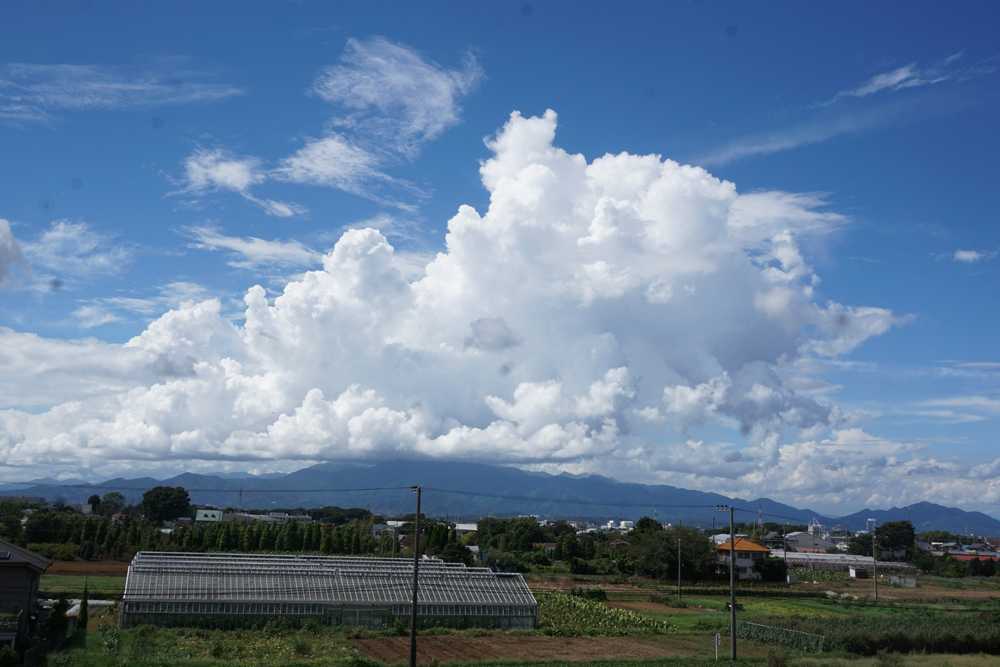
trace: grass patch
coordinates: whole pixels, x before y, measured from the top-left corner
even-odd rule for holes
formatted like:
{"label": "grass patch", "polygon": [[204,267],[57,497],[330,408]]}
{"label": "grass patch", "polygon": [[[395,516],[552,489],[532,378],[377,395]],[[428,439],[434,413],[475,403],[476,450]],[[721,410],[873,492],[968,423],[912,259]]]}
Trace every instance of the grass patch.
{"label": "grass patch", "polygon": [[143,626],[119,631],[117,642],[101,642],[101,634],[96,632],[86,646],[50,655],[49,667],[165,667],[179,665],[186,667],[276,667],[285,665],[300,667],[339,666],[345,667],[370,665],[375,663],[360,655],[350,642],[347,632],[318,629],[293,631],[283,630],[225,631]]}
{"label": "grass patch", "polygon": [[46,574],[41,577],[40,589],[44,595],[57,596],[61,594],[70,597],[78,597],[83,593],[85,582],[91,596],[104,596],[109,597],[121,595],[124,589],[124,577],[120,576],[94,575],[54,575]]}

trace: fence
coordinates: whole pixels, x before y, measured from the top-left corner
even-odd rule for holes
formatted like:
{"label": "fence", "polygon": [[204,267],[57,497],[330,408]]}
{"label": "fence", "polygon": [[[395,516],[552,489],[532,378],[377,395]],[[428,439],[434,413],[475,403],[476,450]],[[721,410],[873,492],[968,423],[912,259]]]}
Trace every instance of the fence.
{"label": "fence", "polygon": [[737,622],[737,638],[748,639],[774,644],[779,644],[803,651],[823,652],[825,641],[825,636],[800,631],[748,622]]}

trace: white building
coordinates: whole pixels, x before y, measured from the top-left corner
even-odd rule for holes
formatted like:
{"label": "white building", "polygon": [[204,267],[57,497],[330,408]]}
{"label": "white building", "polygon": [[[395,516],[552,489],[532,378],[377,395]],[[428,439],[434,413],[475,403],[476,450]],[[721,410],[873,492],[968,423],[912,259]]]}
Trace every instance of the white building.
{"label": "white building", "polygon": [[200,508],[196,510],[195,521],[198,522],[218,522],[222,521],[223,511],[218,509],[202,509]]}

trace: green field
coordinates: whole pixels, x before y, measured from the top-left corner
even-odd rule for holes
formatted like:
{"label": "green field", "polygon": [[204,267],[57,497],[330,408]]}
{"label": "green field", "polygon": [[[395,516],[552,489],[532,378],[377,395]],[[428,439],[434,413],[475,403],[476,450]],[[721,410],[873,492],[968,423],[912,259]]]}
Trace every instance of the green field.
{"label": "green field", "polygon": [[124,576],[88,575],[58,575],[46,574],[41,577],[40,590],[46,596],[53,596],[64,595],[69,598],[79,597],[82,593],[86,584],[90,595],[104,597],[120,596],[124,589]]}
{"label": "green field", "polygon": [[[711,639],[716,632],[723,636],[722,657],[727,654],[728,616],[726,595],[690,595],[675,599],[643,588],[608,587],[606,602],[558,593],[539,593],[541,626],[535,631],[512,632],[434,629],[422,633],[438,641],[437,663],[483,667],[490,665],[535,665],[547,667],[592,664],[604,667],[653,667],[657,665],[693,665],[715,663]],[[942,587],[911,592],[912,598],[876,605],[860,600],[833,600],[822,597],[740,597],[739,619],[779,628],[791,628],[827,636],[824,654],[807,653],[791,647],[740,639],[741,664],[838,665],[949,665],[959,667],[1000,664],[1000,597],[955,598],[951,592],[957,589]],[[113,628],[114,610],[94,610],[87,646],[73,648],[51,656],[49,664],[88,667],[223,667],[256,667],[395,664],[404,658],[398,653],[384,664],[371,659],[367,642],[390,643],[405,640],[397,634],[313,625],[306,629],[271,627],[254,630],[163,629],[144,627],[121,631]],[[638,659],[628,652],[604,654],[621,658],[589,661],[586,647],[579,652],[580,662],[566,663],[564,658],[539,661],[528,645],[536,641],[560,643],[585,640],[606,646],[617,640],[625,645],[654,642],[655,652]],[[82,590],[83,576],[51,575],[43,579],[43,589],[71,594]],[[479,643],[514,646],[502,659],[484,651],[482,662],[469,662],[481,654],[461,649]],[[121,592],[121,577],[87,577],[90,591]],[[906,647],[916,639],[934,642],[929,649],[909,653]],[[906,654],[884,653],[884,646],[895,647]],[[994,655],[970,653],[981,646]]]}

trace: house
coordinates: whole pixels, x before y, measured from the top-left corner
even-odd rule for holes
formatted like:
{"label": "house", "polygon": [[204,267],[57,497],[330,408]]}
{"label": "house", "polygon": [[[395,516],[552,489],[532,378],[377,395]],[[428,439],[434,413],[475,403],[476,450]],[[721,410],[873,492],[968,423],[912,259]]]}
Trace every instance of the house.
{"label": "house", "polygon": [[454,529],[457,535],[462,535],[478,531],[478,527],[477,523],[454,523]]}
{"label": "house", "polygon": [[809,532],[801,531],[796,531],[785,534],[785,543],[788,549],[793,551],[809,553],[826,553],[835,548],[835,545],[830,541],[818,535]]}
{"label": "house", "polygon": [[200,508],[196,510],[195,522],[222,522],[223,511],[218,509]]}
{"label": "house", "polygon": [[[736,571],[737,579],[755,580],[760,578],[759,573],[755,571],[754,565],[768,557],[770,550],[764,546],[745,538],[737,537],[735,542],[736,562]],[[729,540],[716,546],[718,562],[721,569],[728,571],[732,549],[732,544]]]}
{"label": "house", "polygon": [[30,620],[35,606],[41,574],[49,567],[51,561],[39,555],[6,542],[0,540],[0,645],[13,644],[18,636],[27,636],[30,631]]}

